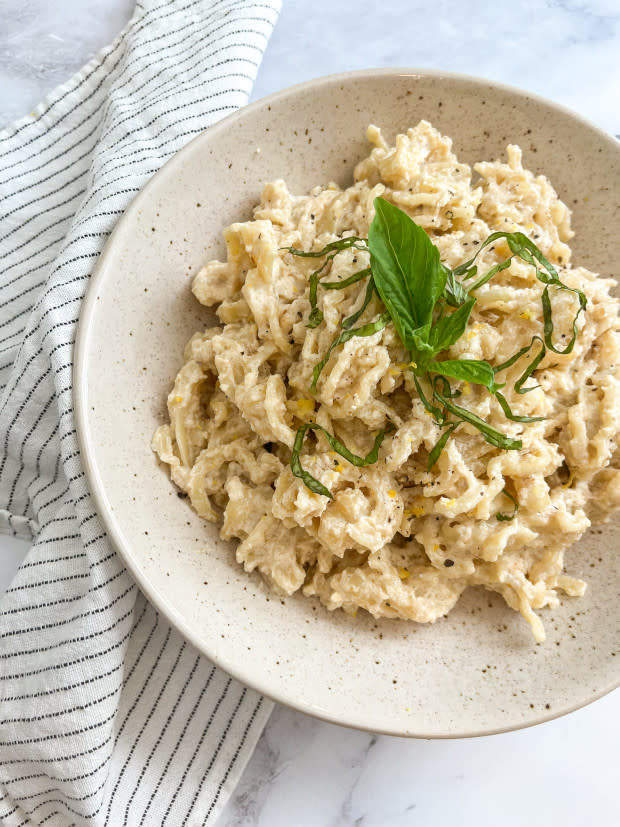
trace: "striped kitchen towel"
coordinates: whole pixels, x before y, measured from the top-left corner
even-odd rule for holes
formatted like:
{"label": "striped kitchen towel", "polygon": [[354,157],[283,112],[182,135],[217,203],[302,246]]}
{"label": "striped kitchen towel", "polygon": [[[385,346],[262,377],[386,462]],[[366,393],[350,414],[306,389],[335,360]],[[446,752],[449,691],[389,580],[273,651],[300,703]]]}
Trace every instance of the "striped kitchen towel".
{"label": "striped kitchen towel", "polygon": [[79,310],[96,260],[117,219],[150,176],[193,136],[247,102],[261,57],[279,13],[279,0],[139,0],[132,20],[115,42],[32,113],[0,134],[0,530],[35,541],[11,587],[0,600],[0,824],[6,827],[21,825],[162,826],[213,824],[239,777],[270,712],[272,705],[206,661],[144,600],[107,539],[92,503],[81,464],[72,406],[72,359]]}

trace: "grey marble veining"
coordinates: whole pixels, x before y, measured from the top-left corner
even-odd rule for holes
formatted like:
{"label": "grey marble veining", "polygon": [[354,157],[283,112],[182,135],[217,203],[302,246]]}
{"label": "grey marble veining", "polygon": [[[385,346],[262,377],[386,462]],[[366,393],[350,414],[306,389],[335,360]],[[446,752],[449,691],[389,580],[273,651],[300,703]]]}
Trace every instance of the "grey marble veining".
{"label": "grey marble veining", "polygon": [[[620,757],[614,736],[620,714],[620,693],[615,693],[576,713],[529,730],[467,741],[410,741],[343,729],[277,706],[233,796],[220,819],[221,827],[430,827],[451,824],[461,827],[539,827],[543,825],[616,827],[618,822]],[[620,134],[620,0],[469,0],[437,0],[433,3],[410,0],[339,2],[323,0],[284,0],[282,14],[265,56],[252,97],[256,99],[291,84],[324,74],[372,66],[410,66],[468,73],[515,85],[562,103],[611,132]],[[52,89],[69,78],[120,31],[133,13],[133,0],[64,0],[63,4],[39,0],[0,0],[0,126],[28,113]],[[0,589],[6,588],[25,545],[0,537]]]}

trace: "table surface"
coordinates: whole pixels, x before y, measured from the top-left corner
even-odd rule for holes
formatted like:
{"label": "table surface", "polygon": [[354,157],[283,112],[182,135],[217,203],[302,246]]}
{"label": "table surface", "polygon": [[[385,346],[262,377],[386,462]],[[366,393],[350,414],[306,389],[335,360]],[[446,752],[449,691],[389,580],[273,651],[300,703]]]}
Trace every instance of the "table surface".
{"label": "table surface", "polygon": [[[620,692],[616,692],[576,713],[531,729],[481,739],[444,741],[416,741],[372,735],[329,725],[278,705],[220,822],[221,827],[341,827],[345,825],[372,827],[456,824],[460,827],[521,827],[525,824],[611,827],[618,824],[620,753],[616,745],[620,710]],[[620,134],[620,3],[616,0],[514,0],[508,5],[489,0],[437,0],[432,4],[415,0],[394,0],[379,7],[369,0],[336,3],[323,0],[284,0],[282,13],[259,72],[252,98],[256,99],[290,85],[323,74],[373,66],[409,66],[462,72],[516,85],[566,105],[613,134]],[[133,0],[66,0],[63,4],[37,0],[2,0],[0,35],[0,126],[26,114],[54,87],[63,82],[119,32],[132,14]],[[27,549],[27,544],[0,536],[0,592],[6,588]]]}

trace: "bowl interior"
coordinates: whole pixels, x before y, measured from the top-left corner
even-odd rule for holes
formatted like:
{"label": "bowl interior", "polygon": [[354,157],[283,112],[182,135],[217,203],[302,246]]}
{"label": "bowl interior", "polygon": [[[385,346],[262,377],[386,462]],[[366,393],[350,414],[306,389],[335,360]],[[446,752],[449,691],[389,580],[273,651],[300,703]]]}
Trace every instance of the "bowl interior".
{"label": "bowl interior", "polygon": [[178,495],[149,447],[152,433],[165,417],[165,398],[182,361],[183,348],[192,333],[206,325],[210,315],[190,295],[191,278],[207,259],[224,256],[221,230],[232,221],[248,219],[266,181],[284,177],[292,192],[303,193],[319,182],[350,183],[354,164],[369,152],[364,130],[369,123],[380,125],[389,139],[424,118],[453,138],[458,158],[469,163],[502,157],[508,142],[522,145],[525,166],[547,175],[573,212],[574,261],[609,276],[620,227],[620,150],[614,140],[565,110],[523,93],[469,78],[411,71],[386,70],[326,78],[267,98],[230,117],[197,138],[156,174],[121,220],[94,274],[80,324],[76,374],[76,401],[84,459],[98,507],[114,542],[149,599],[206,655],[243,682],[286,704],[338,723],[395,734],[440,737],[489,733],[532,724],[581,706],[617,686],[620,664],[615,652],[620,636],[620,558],[616,552],[620,523],[594,529],[566,554],[566,570],[589,581],[586,596],[542,613],[549,640],[534,646],[527,624],[497,597],[480,589],[468,591],[450,615],[431,626],[333,613],[302,597],[279,599],[236,565],[233,546],[219,539],[217,528],[202,521]]}

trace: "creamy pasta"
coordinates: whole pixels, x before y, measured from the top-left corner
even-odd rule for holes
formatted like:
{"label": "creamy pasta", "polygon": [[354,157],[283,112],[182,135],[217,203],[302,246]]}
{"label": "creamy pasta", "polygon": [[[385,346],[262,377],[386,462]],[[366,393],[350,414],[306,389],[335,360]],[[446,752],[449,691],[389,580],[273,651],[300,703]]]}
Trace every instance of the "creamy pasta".
{"label": "creamy pasta", "polygon": [[[563,553],[596,520],[605,519],[620,503],[620,380],[618,300],[609,294],[616,282],[571,264],[570,214],[547,179],[523,168],[520,147],[508,145],[506,162],[459,163],[450,140],[423,120],[389,146],[376,126],[367,128],[373,151],[356,166],[351,187],[319,186],[306,195],[292,195],[282,179],[267,184],[251,221],[233,224],[225,232],[227,262],[210,261],[193,280],[193,293],[201,304],[216,308],[219,324],[192,336],[168,400],[169,422],[157,429],[152,445],[201,518],[221,523],[221,537],[238,540],[236,557],[249,573],[256,569],[277,591],[318,597],[327,608],[430,623],[449,612],[467,586],[481,585],[498,593],[530,623],[537,642],[545,639],[538,608],[558,606],[559,594],[582,596],[586,583],[564,573]],[[577,319],[578,338],[571,354],[547,353],[529,381],[537,388],[519,395],[513,386],[533,352],[505,371],[503,393],[515,413],[545,419],[527,423],[508,421],[495,397],[479,385],[456,381],[460,403],[503,433],[522,439],[521,451],[494,448],[469,423],[457,428],[430,472],[426,462],[442,431],[424,409],[407,364],[408,356],[392,324],[368,337],[354,337],[334,350],[311,394],[312,372],[338,334],[342,320],[361,307],[365,290],[358,284],[317,293],[323,323],[309,329],[309,278],[318,260],[291,255],[287,246],[311,252],[348,235],[367,237],[377,195],[397,205],[426,230],[450,269],[470,258],[494,230],[521,231],[534,240],[567,285],[584,291],[589,306]],[[543,329],[542,286],[528,263],[516,259],[476,292],[477,302],[464,334],[443,358],[483,359],[495,366],[507,360]],[[333,451],[320,430],[307,433],[301,458],[306,469],[333,493],[333,499],[313,492],[290,469],[295,432],[305,422],[316,422],[362,457],[369,451],[377,432],[392,423],[375,463],[357,468]],[[559,342],[570,336],[578,302],[574,292],[553,293],[554,330]],[[349,248],[331,260],[330,281],[344,280],[368,265],[368,251]],[[510,252],[502,238],[480,251],[480,271],[504,260]],[[375,294],[363,318],[374,319],[385,309]],[[513,519],[500,520],[495,516],[513,509],[505,490],[520,504]]]}

